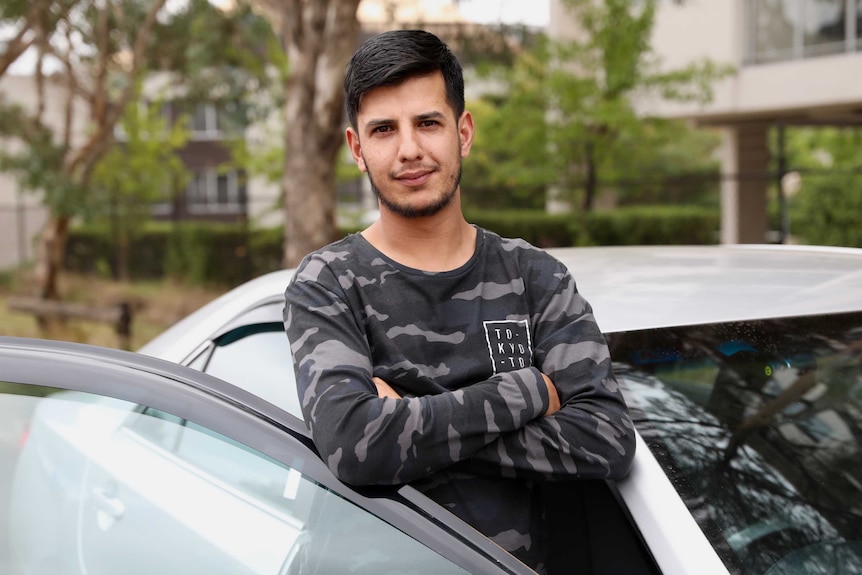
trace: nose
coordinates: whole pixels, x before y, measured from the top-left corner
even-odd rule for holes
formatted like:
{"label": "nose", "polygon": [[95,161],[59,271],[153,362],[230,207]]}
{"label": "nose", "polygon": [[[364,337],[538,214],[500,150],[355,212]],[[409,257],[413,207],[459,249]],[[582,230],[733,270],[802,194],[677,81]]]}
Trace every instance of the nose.
{"label": "nose", "polygon": [[400,132],[399,153],[399,160],[403,162],[408,162],[415,161],[422,158],[423,152],[418,138],[418,134],[413,130],[403,130]]}

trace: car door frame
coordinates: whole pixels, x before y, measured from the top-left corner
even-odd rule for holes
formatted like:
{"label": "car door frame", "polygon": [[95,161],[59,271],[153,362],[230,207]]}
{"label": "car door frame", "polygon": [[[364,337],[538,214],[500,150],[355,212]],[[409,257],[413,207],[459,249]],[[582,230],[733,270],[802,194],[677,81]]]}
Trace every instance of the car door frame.
{"label": "car door frame", "polygon": [[194,422],[246,445],[290,467],[296,467],[299,460],[304,475],[395,527],[444,557],[473,573],[501,574],[524,574],[532,571],[467,524],[409,486],[355,488],[340,482],[320,459],[302,421],[257,397],[224,381],[190,368],[141,354],[76,343],[0,336],[0,380],[12,383],[60,388],[101,395],[155,408]]}

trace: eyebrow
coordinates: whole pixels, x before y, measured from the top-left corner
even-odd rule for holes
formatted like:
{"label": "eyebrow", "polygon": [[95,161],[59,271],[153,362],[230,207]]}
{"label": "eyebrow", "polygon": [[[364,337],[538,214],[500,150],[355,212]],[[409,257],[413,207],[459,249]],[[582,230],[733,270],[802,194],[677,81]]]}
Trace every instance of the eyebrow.
{"label": "eyebrow", "polygon": [[[365,129],[372,129],[379,126],[385,126],[395,124],[396,120],[388,118],[380,118],[376,119],[372,119],[365,123]],[[442,112],[436,111],[429,112],[420,114],[413,117],[413,121],[423,121],[433,119],[437,120],[446,118]]]}

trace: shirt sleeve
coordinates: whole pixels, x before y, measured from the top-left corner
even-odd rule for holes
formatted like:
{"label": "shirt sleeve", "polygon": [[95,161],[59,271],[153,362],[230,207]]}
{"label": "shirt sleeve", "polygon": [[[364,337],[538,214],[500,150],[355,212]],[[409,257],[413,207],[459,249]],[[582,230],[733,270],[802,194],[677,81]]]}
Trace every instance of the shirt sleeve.
{"label": "shirt sleeve", "polygon": [[[553,281],[546,277],[533,278],[531,290],[542,294],[535,308],[540,311],[533,317],[534,345],[534,365],[554,382],[560,397],[561,409],[553,415],[530,420],[522,429],[502,434],[474,455],[464,468],[483,475],[549,480],[580,478],[587,479],[620,479],[629,473],[635,450],[634,426],[614,375],[609,350],[588,303],[577,291],[574,279],[560,263]],[[558,286],[551,294],[540,287],[548,284]]]}
{"label": "shirt sleeve", "polygon": [[396,399],[379,399],[372,378],[371,352],[360,319],[347,304],[344,291],[326,264],[313,256],[304,261],[286,290],[285,328],[291,343],[300,402],[305,419],[321,457],[340,480],[354,484],[397,484],[409,482],[468,458],[502,435],[517,430],[546,412],[549,405],[548,391],[538,369],[531,367],[500,374],[460,390],[425,396]]}

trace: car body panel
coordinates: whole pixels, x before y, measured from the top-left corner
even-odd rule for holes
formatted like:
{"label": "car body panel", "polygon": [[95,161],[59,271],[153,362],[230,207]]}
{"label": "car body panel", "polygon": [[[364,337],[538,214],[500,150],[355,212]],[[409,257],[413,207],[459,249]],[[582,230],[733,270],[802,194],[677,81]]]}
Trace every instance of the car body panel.
{"label": "car body panel", "polygon": [[638,433],[636,449],[637,456],[629,476],[615,483],[654,558],[664,574],[695,574],[712,575],[727,574],[728,570],[707,539],[654,457],[643,457],[643,453],[649,453],[649,448]]}

